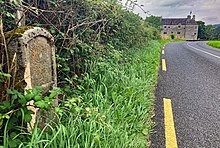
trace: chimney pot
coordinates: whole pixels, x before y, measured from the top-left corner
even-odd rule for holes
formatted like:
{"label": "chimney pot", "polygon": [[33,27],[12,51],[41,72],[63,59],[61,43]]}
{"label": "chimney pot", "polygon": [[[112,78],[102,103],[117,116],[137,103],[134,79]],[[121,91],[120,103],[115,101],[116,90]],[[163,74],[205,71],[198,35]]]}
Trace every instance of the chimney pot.
{"label": "chimney pot", "polygon": [[187,19],[189,19],[190,21],[191,17],[190,14],[189,16],[188,14]]}

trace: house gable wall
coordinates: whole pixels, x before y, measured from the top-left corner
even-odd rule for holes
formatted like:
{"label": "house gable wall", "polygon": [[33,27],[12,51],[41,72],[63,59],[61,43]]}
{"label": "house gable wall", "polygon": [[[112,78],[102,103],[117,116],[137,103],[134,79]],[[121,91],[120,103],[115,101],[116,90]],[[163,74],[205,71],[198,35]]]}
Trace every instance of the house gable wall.
{"label": "house gable wall", "polygon": [[185,39],[188,40],[197,40],[198,36],[198,25],[186,25],[186,30]]}

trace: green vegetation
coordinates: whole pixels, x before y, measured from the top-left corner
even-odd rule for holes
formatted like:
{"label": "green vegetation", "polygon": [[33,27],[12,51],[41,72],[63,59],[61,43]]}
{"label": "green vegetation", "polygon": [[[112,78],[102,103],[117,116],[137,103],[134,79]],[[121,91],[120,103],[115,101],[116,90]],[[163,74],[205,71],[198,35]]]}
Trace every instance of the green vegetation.
{"label": "green vegetation", "polygon": [[175,35],[173,34],[174,33],[170,34],[171,39],[174,40],[175,39]]}
{"label": "green vegetation", "polygon": [[220,41],[210,41],[206,44],[208,45],[216,48],[220,48]]}
{"label": "green vegetation", "polygon": [[85,75],[81,83],[78,87],[67,100],[57,108],[57,113],[60,113],[59,122],[55,123],[49,123],[48,126],[51,132],[43,132],[39,129],[35,129],[32,134],[31,141],[22,143],[22,146],[43,148],[45,146],[53,148],[78,147],[147,147],[147,140],[152,130],[153,124],[150,119],[152,115],[153,101],[154,91],[157,80],[157,73],[159,66],[161,44],[157,41],[150,41],[149,45],[139,50],[131,50],[126,53],[126,56],[123,52],[113,51],[110,54],[111,58],[105,58],[93,63],[94,68],[90,73]]}
{"label": "green vegetation", "polygon": [[220,38],[220,26],[218,25],[205,25],[205,22],[201,21],[197,21],[198,26],[199,24],[198,33],[198,38],[204,40],[219,40]]}
{"label": "green vegetation", "polygon": [[12,38],[12,39],[16,37],[20,37],[26,30],[34,28],[33,26],[22,26],[18,28],[16,28],[16,29],[5,33],[5,37],[6,39],[11,38]]}
{"label": "green vegetation", "polygon": [[[16,147],[49,147],[53,148],[80,147],[146,147],[148,142],[147,139],[150,135],[153,125],[151,121],[155,86],[157,81],[157,74],[160,58],[160,50],[163,44],[169,41],[158,41],[160,37],[160,30],[146,20],[128,10],[115,0],[69,0],[63,1],[53,0],[40,3],[35,6],[42,13],[41,15],[35,14],[35,9],[26,6],[28,1],[23,8],[26,13],[26,25],[43,27],[51,32],[55,38],[58,82],[59,89],[45,93],[38,87],[25,93],[14,90],[16,83],[10,83],[12,79],[16,76],[16,67],[7,58],[7,48],[4,34],[1,34],[1,70],[0,74],[1,86],[0,93],[1,97],[0,110],[0,128],[1,132],[0,145],[11,148]],[[52,110],[56,112],[55,120],[50,120],[43,129],[36,125],[31,134],[26,128],[31,118],[31,111],[27,109],[27,102],[31,100],[35,100],[34,106],[40,108],[48,113]],[[7,8],[1,16],[4,24],[4,32],[10,31],[9,36],[16,36],[16,30],[18,27],[14,20],[15,11],[18,6],[5,0],[0,0],[1,8]],[[59,105],[55,107],[52,106],[52,100],[58,93]],[[49,10],[46,14],[41,10]],[[158,17],[154,19],[158,22]],[[10,15],[4,15],[10,13]]]}
{"label": "green vegetation", "polygon": [[147,17],[145,21],[149,23],[149,26],[150,24],[153,28],[154,27],[158,29],[161,29],[162,21],[161,22],[162,18],[160,17],[159,17],[151,15],[152,16]]}

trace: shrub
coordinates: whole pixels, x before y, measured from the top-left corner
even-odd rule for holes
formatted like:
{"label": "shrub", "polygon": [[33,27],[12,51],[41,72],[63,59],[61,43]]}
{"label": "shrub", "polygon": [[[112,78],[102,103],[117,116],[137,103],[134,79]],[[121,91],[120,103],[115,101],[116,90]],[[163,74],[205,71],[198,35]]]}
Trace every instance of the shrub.
{"label": "shrub", "polygon": [[170,34],[171,39],[173,40],[175,37],[176,36],[172,33],[173,34]]}

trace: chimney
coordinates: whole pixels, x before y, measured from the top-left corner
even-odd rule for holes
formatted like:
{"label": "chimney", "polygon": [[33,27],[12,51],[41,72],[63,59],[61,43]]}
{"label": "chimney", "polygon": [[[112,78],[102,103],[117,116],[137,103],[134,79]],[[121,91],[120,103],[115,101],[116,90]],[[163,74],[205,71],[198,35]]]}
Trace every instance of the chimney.
{"label": "chimney", "polygon": [[192,19],[195,20],[195,16],[194,14]]}
{"label": "chimney", "polygon": [[187,18],[187,20],[191,20],[191,15],[188,15]]}

